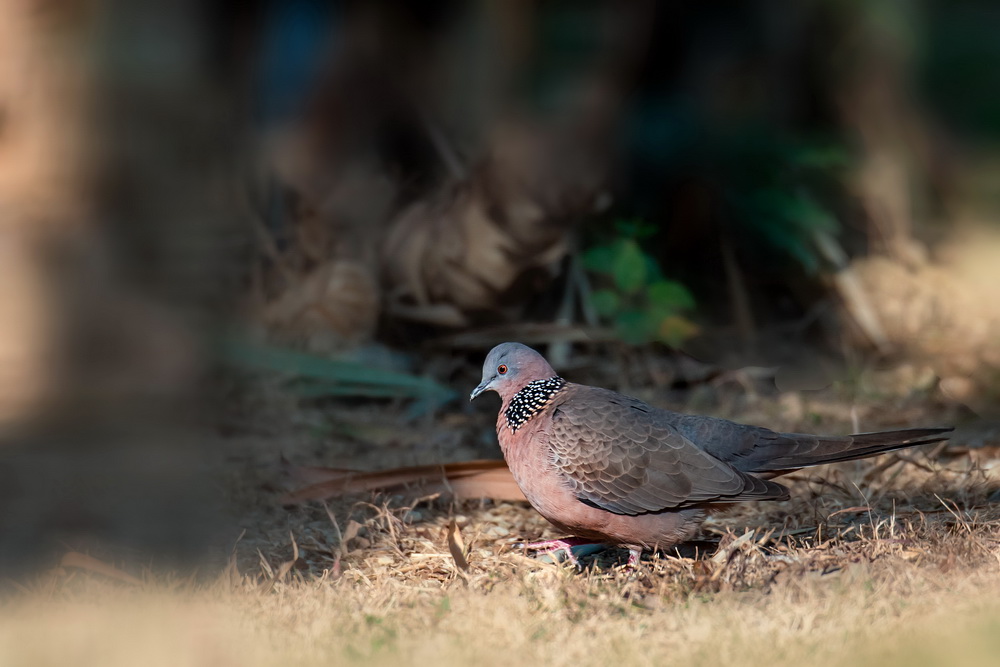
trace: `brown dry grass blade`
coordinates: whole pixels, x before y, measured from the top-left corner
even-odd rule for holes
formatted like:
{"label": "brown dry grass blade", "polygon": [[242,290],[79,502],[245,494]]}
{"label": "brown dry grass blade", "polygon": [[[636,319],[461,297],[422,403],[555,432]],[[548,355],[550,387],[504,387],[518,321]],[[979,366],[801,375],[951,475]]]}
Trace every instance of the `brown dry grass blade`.
{"label": "brown dry grass blade", "polygon": [[[290,530],[289,534],[293,551],[291,559],[282,563],[279,567],[277,571],[273,573],[264,590],[266,593],[272,589],[276,582],[283,581],[291,571],[299,563],[299,549],[293,533]],[[262,561],[265,565],[263,554],[260,554]],[[270,568],[268,565],[267,569],[270,574]]]}
{"label": "brown dry grass blade", "polygon": [[454,518],[452,519],[449,526],[447,534],[447,538],[449,550],[458,569],[462,572],[468,572],[469,566],[465,553],[465,547],[461,532]]}
{"label": "brown dry grass blade", "polygon": [[83,553],[71,551],[63,555],[59,565],[64,568],[75,568],[95,573],[126,583],[137,586],[142,584],[141,580],[109,564]]}
{"label": "brown dry grass blade", "polygon": [[[340,469],[329,469],[325,480],[288,493],[281,498],[282,504],[294,504],[315,500],[322,500],[356,493],[397,490],[412,488],[422,494],[439,493],[461,499],[490,498],[496,500],[523,501],[525,497],[514,480],[505,462],[501,460],[479,460],[467,462],[408,467],[372,472],[345,471]],[[319,468],[309,468],[308,476],[312,479],[320,477]]]}
{"label": "brown dry grass blade", "polygon": [[274,577],[275,581],[280,581],[284,579],[299,560],[299,550],[294,536],[290,531],[290,537],[293,550],[293,554],[291,559],[281,564],[277,572]]}

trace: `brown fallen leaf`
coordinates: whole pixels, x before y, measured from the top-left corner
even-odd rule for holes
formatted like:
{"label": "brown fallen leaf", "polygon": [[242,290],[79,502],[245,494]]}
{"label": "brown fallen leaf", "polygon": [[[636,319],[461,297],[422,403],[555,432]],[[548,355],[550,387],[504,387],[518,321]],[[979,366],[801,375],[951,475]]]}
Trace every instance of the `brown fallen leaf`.
{"label": "brown fallen leaf", "polygon": [[380,296],[375,278],[370,269],[362,263],[344,258],[334,257],[302,278],[287,285],[286,290],[265,307],[258,317],[271,332],[276,334],[279,340],[307,340],[312,349],[336,349],[342,345],[349,345],[370,339],[374,331],[380,306]]}
{"label": "brown fallen leaf", "polygon": [[381,282],[385,291],[385,311],[391,318],[423,322],[437,327],[458,328],[477,322],[517,320],[519,311],[509,304],[523,303],[530,294],[539,292],[553,281],[570,246],[572,227],[597,207],[603,188],[606,166],[589,144],[567,128],[520,120],[498,123],[485,156],[471,167],[466,175],[446,184],[441,190],[408,206],[395,217],[384,237],[380,258]]}
{"label": "brown fallen leaf", "polygon": [[142,585],[140,580],[116,567],[83,553],[71,551],[63,555],[59,565],[64,568],[75,568],[95,573],[133,585]]}
{"label": "brown fallen leaf", "polygon": [[[438,493],[460,499],[475,499],[488,498],[496,500],[521,501],[526,500],[513,478],[504,460],[479,460],[466,462],[407,467],[371,472],[352,471],[332,468],[325,470],[312,466],[300,476],[311,480],[321,480],[281,496],[281,504],[295,504],[315,500],[322,500],[351,494],[375,491],[393,491],[407,489],[423,495]],[[298,476],[297,471],[292,469],[292,477]]]}
{"label": "brown fallen leaf", "polygon": [[457,524],[456,520],[452,517],[447,534],[447,538],[449,550],[456,565],[461,572],[467,572],[470,567],[465,554],[465,547],[461,532]]}

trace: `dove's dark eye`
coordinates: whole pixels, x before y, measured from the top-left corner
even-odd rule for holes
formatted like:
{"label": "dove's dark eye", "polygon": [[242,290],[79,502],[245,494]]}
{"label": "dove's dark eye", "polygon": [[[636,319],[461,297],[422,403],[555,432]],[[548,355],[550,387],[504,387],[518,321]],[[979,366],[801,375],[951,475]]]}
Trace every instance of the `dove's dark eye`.
{"label": "dove's dark eye", "polygon": [[506,374],[508,370],[508,369],[506,365],[502,365],[498,366],[497,371],[500,374]]}

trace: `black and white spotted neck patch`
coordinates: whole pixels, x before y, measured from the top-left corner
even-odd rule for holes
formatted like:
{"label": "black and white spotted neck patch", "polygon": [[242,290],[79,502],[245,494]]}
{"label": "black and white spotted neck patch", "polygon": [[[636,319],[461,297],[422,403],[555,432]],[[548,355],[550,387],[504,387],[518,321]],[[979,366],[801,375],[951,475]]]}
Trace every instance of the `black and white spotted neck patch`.
{"label": "black and white spotted neck patch", "polygon": [[513,396],[505,412],[505,417],[508,426],[513,433],[535,415],[547,406],[555,396],[567,383],[563,378],[557,376],[546,379],[530,382]]}

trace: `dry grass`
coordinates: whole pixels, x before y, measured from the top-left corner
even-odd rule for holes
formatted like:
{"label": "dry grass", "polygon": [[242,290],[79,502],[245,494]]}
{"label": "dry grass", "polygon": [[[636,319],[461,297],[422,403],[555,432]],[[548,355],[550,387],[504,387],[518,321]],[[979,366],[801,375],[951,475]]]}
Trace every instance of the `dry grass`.
{"label": "dry grass", "polygon": [[[257,451],[242,445],[252,465],[234,477],[244,532],[228,568],[197,583],[150,574],[137,587],[76,570],[59,571],[30,584],[0,605],[0,664],[204,665],[433,664],[662,664],[994,665],[1000,646],[1000,508],[994,506],[1000,481],[996,447],[912,453],[837,466],[788,477],[795,490],[791,502],[744,504],[706,523],[705,543],[647,559],[637,573],[622,569],[624,554],[611,550],[586,558],[584,571],[527,558],[512,546],[516,541],[554,534],[528,507],[510,503],[452,503],[434,498],[368,497],[326,506],[278,507],[273,482],[273,442]],[[816,431],[849,430],[851,409],[768,400],[741,404],[739,416],[748,421]],[[938,421],[929,405],[873,404],[860,414],[866,428]],[[451,522],[460,530],[469,569],[460,569],[448,548]],[[328,463],[307,437],[283,443],[299,442],[299,463]],[[446,417],[444,429],[463,433],[463,417]]]}
{"label": "dry grass", "polygon": [[506,665],[513,661],[563,665],[608,664],[984,664],[994,664],[1000,641],[1000,568],[997,563],[997,514],[951,520],[942,515],[909,525],[897,518],[859,525],[857,539],[833,537],[816,546],[762,545],[751,539],[709,558],[661,558],[646,564],[636,576],[616,568],[578,573],[566,568],[538,563],[509,552],[494,556],[488,546],[473,547],[469,575],[459,575],[443,546],[428,552],[436,557],[403,559],[376,553],[349,557],[340,577],[293,575],[283,582],[252,575],[196,587],[152,581],[134,591],[80,576],[60,578],[51,588],[36,588],[0,608],[0,662],[7,664],[74,664],[135,665],[461,664]]}

